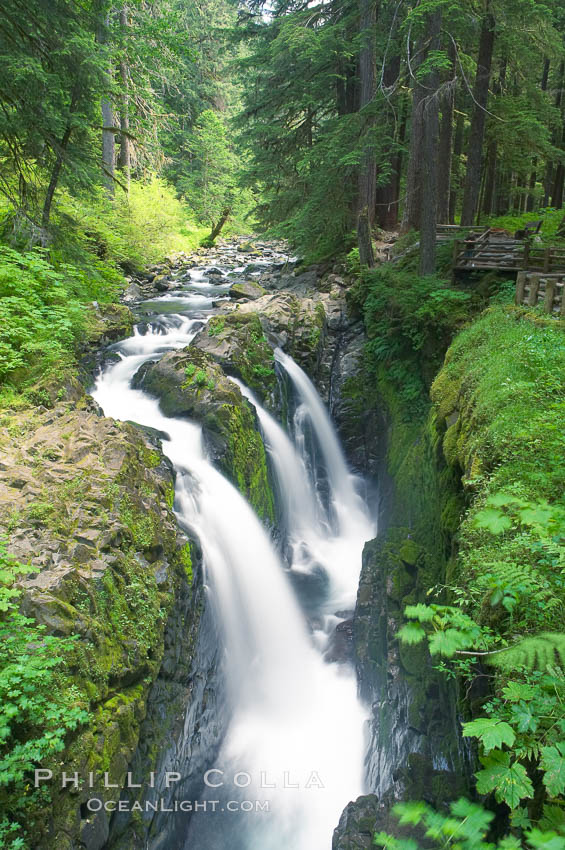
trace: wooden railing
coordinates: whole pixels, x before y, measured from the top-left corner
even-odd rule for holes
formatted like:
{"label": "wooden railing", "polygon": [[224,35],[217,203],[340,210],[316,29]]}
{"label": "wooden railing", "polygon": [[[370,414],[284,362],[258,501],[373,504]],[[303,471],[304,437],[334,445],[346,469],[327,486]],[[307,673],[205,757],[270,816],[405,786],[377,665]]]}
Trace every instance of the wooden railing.
{"label": "wooden railing", "polygon": [[490,269],[515,270],[524,268],[524,242],[500,235],[493,236],[492,232],[487,229],[475,239],[463,241],[455,240],[453,247],[453,268],[458,269]]}
{"label": "wooden railing", "polygon": [[524,264],[522,268],[533,271],[539,271],[547,273],[552,271],[565,270],[565,248],[553,246],[544,247],[540,246],[536,246],[526,243],[524,250]]}
{"label": "wooden railing", "polygon": [[543,305],[545,312],[565,318],[565,272],[554,274],[546,274],[527,271],[520,271],[517,276],[515,300],[516,304],[532,306]]}
{"label": "wooden railing", "polygon": [[544,247],[486,231],[473,241],[455,240],[453,247],[453,268],[466,270],[479,269],[499,269],[503,271],[515,271],[526,270],[534,272],[553,273],[565,272],[565,248],[554,246]]}
{"label": "wooden railing", "polygon": [[467,235],[472,232],[476,233],[482,236],[486,233],[490,232],[490,228],[486,227],[479,228],[471,226],[467,226],[444,224],[438,224],[436,229],[438,241],[447,241],[459,236],[463,238]]}

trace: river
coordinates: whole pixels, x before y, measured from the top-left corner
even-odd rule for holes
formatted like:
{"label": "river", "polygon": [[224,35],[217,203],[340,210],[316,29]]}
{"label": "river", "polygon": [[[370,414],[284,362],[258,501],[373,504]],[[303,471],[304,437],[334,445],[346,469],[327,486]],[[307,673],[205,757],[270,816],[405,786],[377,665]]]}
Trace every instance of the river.
{"label": "river", "polygon": [[163,449],[177,472],[175,508],[180,524],[197,537],[202,549],[207,597],[219,625],[230,717],[220,751],[211,762],[199,809],[191,818],[180,850],[330,850],[333,831],[346,804],[362,793],[366,711],[358,699],[355,675],[347,660],[331,660],[332,634],[339,623],[350,617],[355,603],[364,542],[376,534],[362,495],[362,483],[348,470],[335,430],[317,391],[301,368],[280,349],[275,353],[280,380],[287,382],[293,401],[288,422],[278,423],[240,382],[241,391],[256,408],[280,503],[280,530],[276,545],[240,492],[207,460],[199,424],[163,416],[157,400],[130,385],[142,363],[189,344],[229,291],[229,278],[208,278],[206,268],[193,269],[178,290],[141,305],[147,316],[131,337],[113,348],[121,358],[104,366],[92,393],[107,416],[136,422],[164,432]]}

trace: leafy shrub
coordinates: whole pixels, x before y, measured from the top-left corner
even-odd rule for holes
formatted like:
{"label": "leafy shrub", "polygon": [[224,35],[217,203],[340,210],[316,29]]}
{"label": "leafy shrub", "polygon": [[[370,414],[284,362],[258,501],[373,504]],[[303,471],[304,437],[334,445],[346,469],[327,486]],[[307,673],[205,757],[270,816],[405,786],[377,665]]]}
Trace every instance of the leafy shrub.
{"label": "leafy shrub", "polygon": [[[400,826],[410,828],[411,833],[416,832],[422,841],[422,845],[412,838],[398,838],[383,832],[376,834],[374,844],[387,850],[418,850],[422,846],[428,848],[453,848],[453,850],[521,850],[523,843],[516,835],[506,836],[494,843],[486,838],[495,816],[493,812],[487,810],[482,806],[462,798],[450,804],[450,812],[438,812],[424,802],[400,803],[394,806],[393,812],[398,819]],[[533,850],[565,850],[565,837],[556,833],[548,823],[544,831],[525,824],[524,836],[527,846]]]}
{"label": "leafy shrub", "polygon": [[465,736],[477,739],[481,768],[476,775],[479,794],[491,794],[512,811],[512,825],[530,843],[537,830],[556,833],[555,847],[560,847],[565,833],[563,802],[565,795],[565,635],[562,622],[565,612],[565,502],[563,498],[565,463],[562,427],[565,392],[562,377],[565,370],[565,340],[561,323],[518,308],[496,306],[460,334],[449,349],[444,366],[431,390],[440,421],[454,419],[444,437],[445,454],[452,467],[458,469],[469,495],[469,510],[460,528],[458,562],[449,588],[452,605],[410,605],[404,611],[409,621],[399,632],[400,639],[411,645],[426,641],[436,665],[450,676],[460,676],[470,686],[487,664],[492,688],[490,698],[474,708],[476,716],[463,726]]}
{"label": "leafy shrub", "polygon": [[5,814],[0,823],[1,846],[16,848],[25,846],[21,837],[26,818],[39,798],[39,792],[30,791],[29,774],[35,767],[51,765],[56,754],[63,750],[66,734],[89,719],[77,689],[62,686],[59,670],[65,654],[73,648],[74,640],[45,635],[45,628],[18,611],[21,592],[15,585],[17,576],[35,571],[20,564],[7,554],[5,544],[0,543],[0,808]]}
{"label": "leafy shrub", "polygon": [[58,213],[54,220],[55,246],[73,262],[83,264],[87,258],[95,257],[99,273],[101,268],[115,270],[116,266],[142,268],[148,264],[162,260],[164,256],[180,251],[194,250],[207,231],[195,224],[193,212],[176,196],[174,191],[167,182],[154,176],[145,181],[132,181],[129,194],[119,191],[114,202],[110,201],[102,190],[91,192],[86,196],[73,196],[62,191],[58,206]]}
{"label": "leafy shrub", "polygon": [[83,302],[92,298],[88,279],[77,270],[65,264],[56,267],[48,260],[45,252],[37,249],[23,254],[7,247],[0,247],[0,382],[43,372],[51,366],[68,360],[76,341],[85,330],[86,324]]}
{"label": "leafy shrub", "polygon": [[389,264],[364,273],[353,289],[349,299],[353,306],[361,306],[368,338],[367,357],[374,370],[380,364],[386,364],[387,375],[394,385],[400,398],[409,405],[413,415],[415,406],[425,401],[426,386],[439,368],[443,354],[455,330],[468,318],[470,294],[449,288],[446,282],[432,276],[423,278],[409,272],[399,271]]}

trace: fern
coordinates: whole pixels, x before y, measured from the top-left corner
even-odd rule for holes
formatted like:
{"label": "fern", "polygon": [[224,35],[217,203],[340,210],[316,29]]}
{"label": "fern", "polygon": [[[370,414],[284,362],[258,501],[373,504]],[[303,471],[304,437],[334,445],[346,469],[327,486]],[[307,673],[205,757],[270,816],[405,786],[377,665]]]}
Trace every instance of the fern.
{"label": "fern", "polygon": [[519,600],[527,600],[535,605],[535,610],[543,610],[544,623],[548,625],[548,619],[563,609],[563,602],[555,594],[554,588],[546,575],[534,565],[526,563],[518,563],[511,561],[495,561],[484,565],[489,568],[489,572],[479,578],[479,586],[491,589],[490,602],[492,606],[501,604],[510,611]]}
{"label": "fern", "polygon": [[542,633],[536,636],[525,638],[515,645],[499,653],[490,655],[488,659],[491,664],[508,671],[517,669],[536,670],[543,671],[556,665],[565,667],[565,634],[559,633]]}

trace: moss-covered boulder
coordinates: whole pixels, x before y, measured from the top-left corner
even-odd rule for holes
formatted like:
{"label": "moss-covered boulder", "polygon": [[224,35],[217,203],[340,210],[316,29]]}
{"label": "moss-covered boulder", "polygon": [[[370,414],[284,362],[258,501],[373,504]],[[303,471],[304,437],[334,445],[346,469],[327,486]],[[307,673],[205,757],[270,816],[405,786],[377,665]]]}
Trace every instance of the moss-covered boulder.
{"label": "moss-covered boulder", "polygon": [[[5,412],[0,419],[0,531],[9,539],[9,553],[39,571],[23,577],[23,613],[45,627],[48,634],[76,639],[57,673],[59,686],[89,717],[67,741],[66,748],[40,767],[53,770],[53,781],[45,786],[41,797],[30,802],[26,821],[30,845],[48,850],[72,850],[79,847],[100,850],[110,830],[107,812],[87,812],[87,799],[115,800],[116,789],[104,786],[104,773],[108,772],[108,784],[122,788],[130,762],[137,748],[149,693],[162,665],[166,630],[178,597],[192,594],[191,545],[178,529],[173,512],[174,484],[172,471],[161,450],[135,427],[105,419],[86,395],[72,405],[60,403],[48,411]],[[79,787],[61,788],[61,771],[95,779],[91,789],[84,780]],[[2,789],[0,806],[7,811],[25,804],[20,795],[11,803],[9,787]],[[197,616],[183,624],[189,634],[198,631]]]}
{"label": "moss-covered boulder", "polygon": [[232,300],[238,300],[247,299],[254,300],[266,294],[266,290],[258,283],[250,280],[233,283],[229,293]]}
{"label": "moss-covered boulder", "polygon": [[212,459],[248,500],[264,520],[274,523],[274,500],[270,484],[265,450],[253,407],[244,398],[236,384],[228,378],[220,366],[210,354],[192,344],[182,350],[168,353],[159,362],[145,364],[135,376],[134,384],[157,397],[164,413],[169,416],[186,417],[201,423],[206,447]]}
{"label": "moss-covered boulder", "polygon": [[276,294],[270,294],[254,302],[239,305],[238,313],[242,314],[254,312],[259,315],[262,325],[278,344],[289,354],[310,374],[315,373],[322,355],[326,330],[326,306],[322,296],[298,297],[290,292],[281,292]]}
{"label": "moss-covered boulder", "polygon": [[264,401],[271,402],[276,386],[273,349],[269,344],[258,315],[252,312],[244,313],[238,310],[232,313],[212,317],[206,326],[195,337],[193,344],[206,353],[217,363],[221,365],[225,372],[239,378],[257,394]]}

